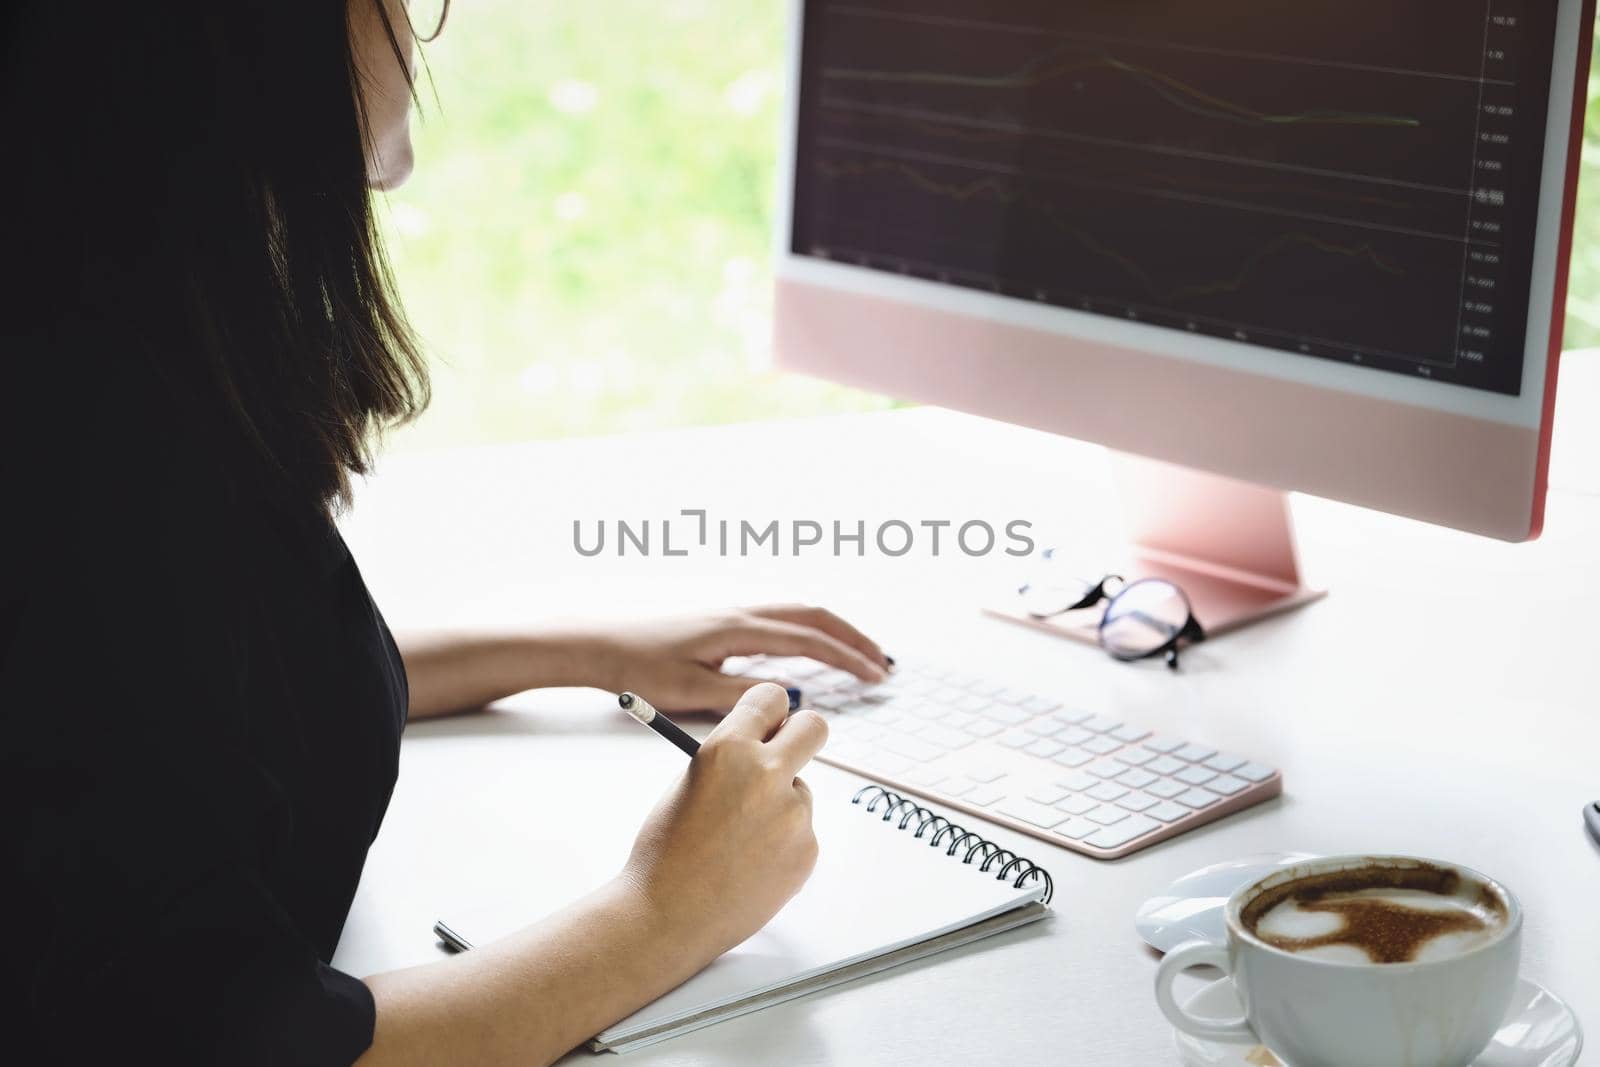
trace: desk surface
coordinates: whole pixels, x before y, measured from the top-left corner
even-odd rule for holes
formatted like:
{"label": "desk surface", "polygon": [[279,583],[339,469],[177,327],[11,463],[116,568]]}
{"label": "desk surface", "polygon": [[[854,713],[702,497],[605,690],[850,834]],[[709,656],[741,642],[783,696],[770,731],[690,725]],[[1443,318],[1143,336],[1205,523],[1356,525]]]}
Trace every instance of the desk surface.
{"label": "desk surface", "polygon": [[[684,508],[707,508],[710,519],[845,522],[1029,519],[1037,536],[1097,563],[1114,558],[1116,508],[1103,455],[1084,445],[936,409],[393,457],[362,490],[344,529],[376,598],[396,628],[527,620],[554,615],[677,610],[784,598],[824,603],[857,621],[895,655],[941,658],[1171,732],[1208,741],[1284,768],[1284,797],[1116,862],[1102,863],[996,827],[992,836],[1045,862],[1059,888],[1049,923],[712,1028],[629,1057],[632,1063],[1175,1063],[1171,1036],[1150,995],[1155,961],[1130,924],[1138,902],[1184,872],[1223,859],[1276,850],[1412,852],[1464,862],[1506,881],[1526,905],[1525,974],[1568,999],[1600,1044],[1600,850],[1583,833],[1580,806],[1600,797],[1600,690],[1594,667],[1600,590],[1600,450],[1594,449],[1600,374],[1574,359],[1564,378],[1546,533],[1540,542],[1514,547],[1323,501],[1296,499],[1302,554],[1312,576],[1332,590],[1324,602],[1186,652],[1183,673],[1115,663],[1098,651],[981,616],[976,607],[1019,576],[1017,559],[916,549],[905,557],[659,555],[582,557],[573,548],[573,523],[675,517]],[[436,958],[429,925],[444,904],[561,877],[561,851],[594,847],[624,856],[637,813],[606,794],[608,776],[673,773],[656,740],[623,718],[604,694],[573,690],[520,695],[490,713],[408,729],[398,785],[334,963],[359,975]]]}

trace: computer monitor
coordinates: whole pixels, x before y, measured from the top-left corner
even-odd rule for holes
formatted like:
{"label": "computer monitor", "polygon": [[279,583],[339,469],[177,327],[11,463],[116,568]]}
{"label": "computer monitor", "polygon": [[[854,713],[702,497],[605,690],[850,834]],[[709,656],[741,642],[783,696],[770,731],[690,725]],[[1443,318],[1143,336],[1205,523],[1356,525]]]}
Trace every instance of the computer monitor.
{"label": "computer monitor", "polygon": [[1514,541],[1537,536],[1541,521],[1595,0],[1305,0],[1292,4],[1212,0],[819,0],[796,4],[781,191],[775,346],[779,367],[1098,442],[1131,458],[1124,476],[1140,570],[1176,578],[1211,633],[1305,602],[1283,492],[1293,489]]}

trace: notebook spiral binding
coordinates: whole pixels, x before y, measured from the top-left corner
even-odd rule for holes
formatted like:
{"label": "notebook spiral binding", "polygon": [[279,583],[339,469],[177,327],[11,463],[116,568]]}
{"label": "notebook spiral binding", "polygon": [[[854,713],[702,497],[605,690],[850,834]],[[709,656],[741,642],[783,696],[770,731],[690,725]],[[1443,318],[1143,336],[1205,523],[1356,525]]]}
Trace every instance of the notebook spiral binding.
{"label": "notebook spiral binding", "polygon": [[882,809],[882,821],[889,822],[899,816],[898,829],[907,830],[915,819],[914,838],[921,839],[930,834],[929,847],[939,847],[948,836],[947,855],[954,856],[965,846],[962,863],[972,864],[977,860],[980,871],[987,872],[997,864],[995,879],[1004,880],[1014,877],[1013,885],[1020,889],[1031,879],[1045,884],[1043,903],[1048,904],[1054,895],[1053,881],[1049,873],[1032,861],[1000,846],[904,796],[880,785],[873,784],[861,788],[852,797],[852,804],[864,805],[866,811],[875,814]]}

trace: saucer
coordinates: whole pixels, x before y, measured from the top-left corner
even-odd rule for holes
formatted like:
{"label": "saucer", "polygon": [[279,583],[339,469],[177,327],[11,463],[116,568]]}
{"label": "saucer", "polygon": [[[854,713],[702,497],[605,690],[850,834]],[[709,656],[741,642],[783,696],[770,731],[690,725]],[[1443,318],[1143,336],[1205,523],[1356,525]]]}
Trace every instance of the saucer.
{"label": "saucer", "polygon": [[[1519,979],[1504,1021],[1488,1047],[1473,1061],[1472,1067],[1569,1067],[1576,1062],[1582,1047],[1582,1032],[1575,1015],[1565,1002],[1526,978]],[[1234,1042],[1200,1038],[1175,1030],[1175,1042],[1182,1062],[1189,1067],[1283,1067],[1282,1062],[1263,1046],[1245,1040]],[[1185,1009],[1202,1018],[1222,1018],[1239,1015],[1243,1009],[1230,977],[1224,977],[1204,987],[1185,1003]]]}
{"label": "saucer", "polygon": [[1234,891],[1278,869],[1317,858],[1314,853],[1288,852],[1255,855],[1202,868],[1177,880],[1162,893],[1145,901],[1136,914],[1135,923],[1139,935],[1153,947],[1164,953],[1187,941],[1204,940],[1221,945],[1226,939],[1223,912],[1226,901]]}

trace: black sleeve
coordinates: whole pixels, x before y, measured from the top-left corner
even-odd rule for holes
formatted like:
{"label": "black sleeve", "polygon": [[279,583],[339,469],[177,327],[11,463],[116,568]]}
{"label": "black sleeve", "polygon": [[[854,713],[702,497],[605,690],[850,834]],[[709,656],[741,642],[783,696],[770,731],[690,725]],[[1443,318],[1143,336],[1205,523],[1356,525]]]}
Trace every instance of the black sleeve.
{"label": "black sleeve", "polygon": [[7,1014],[19,1010],[24,1063],[110,1062],[349,1065],[371,1044],[375,1007],[365,984],[328,966],[271,887],[284,840],[293,830],[280,783],[254,754],[261,723],[247,714],[246,667],[272,647],[256,616],[246,532],[206,474],[185,466],[183,450],[118,449],[118,441],[88,441],[77,463],[58,468],[17,513],[29,536],[0,568],[8,587],[0,692],[4,731],[0,756],[13,870]]}

